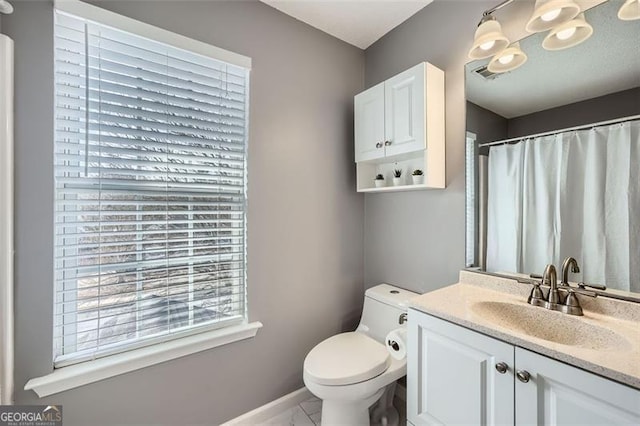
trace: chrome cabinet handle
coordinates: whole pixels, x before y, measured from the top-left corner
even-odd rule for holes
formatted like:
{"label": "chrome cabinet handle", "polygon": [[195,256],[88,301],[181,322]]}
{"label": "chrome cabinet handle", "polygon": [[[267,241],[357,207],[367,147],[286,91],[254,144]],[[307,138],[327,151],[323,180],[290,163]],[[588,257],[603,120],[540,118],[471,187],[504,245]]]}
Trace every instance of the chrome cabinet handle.
{"label": "chrome cabinet handle", "polygon": [[529,381],[531,376],[529,372],[525,370],[518,370],[516,373],[517,379],[524,383],[530,382]]}
{"label": "chrome cabinet handle", "polygon": [[376,148],[382,148],[383,146],[382,142],[378,142],[377,144],[376,142]]}
{"label": "chrome cabinet handle", "polygon": [[496,370],[501,374],[505,374],[508,370],[508,366],[507,364],[503,362],[500,362],[495,365]]}
{"label": "chrome cabinet handle", "polygon": [[384,144],[385,146],[389,146],[393,143],[390,141],[385,141]]}

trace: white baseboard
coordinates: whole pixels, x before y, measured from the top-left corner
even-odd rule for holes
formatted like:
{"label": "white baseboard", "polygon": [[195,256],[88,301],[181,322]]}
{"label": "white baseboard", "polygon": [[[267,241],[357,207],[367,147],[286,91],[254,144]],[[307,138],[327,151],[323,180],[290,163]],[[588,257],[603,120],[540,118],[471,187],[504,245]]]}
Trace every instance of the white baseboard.
{"label": "white baseboard", "polygon": [[258,424],[267,420],[287,410],[312,397],[313,396],[309,390],[305,387],[302,388],[273,401],[226,422],[222,426],[229,426],[252,425]]}

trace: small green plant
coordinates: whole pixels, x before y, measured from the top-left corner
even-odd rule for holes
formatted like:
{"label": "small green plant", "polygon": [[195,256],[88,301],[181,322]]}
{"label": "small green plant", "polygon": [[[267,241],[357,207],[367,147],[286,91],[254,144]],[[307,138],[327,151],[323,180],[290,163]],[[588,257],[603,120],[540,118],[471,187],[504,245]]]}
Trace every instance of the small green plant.
{"label": "small green plant", "polygon": [[419,169],[417,169],[413,171],[412,175],[415,176],[421,176],[423,175],[423,171]]}
{"label": "small green plant", "polygon": [[381,174],[377,174],[375,178],[375,180],[384,180],[384,176]]}
{"label": "small green plant", "polygon": [[396,178],[400,178],[402,174],[402,170],[400,169],[395,169],[393,172],[394,177]]}

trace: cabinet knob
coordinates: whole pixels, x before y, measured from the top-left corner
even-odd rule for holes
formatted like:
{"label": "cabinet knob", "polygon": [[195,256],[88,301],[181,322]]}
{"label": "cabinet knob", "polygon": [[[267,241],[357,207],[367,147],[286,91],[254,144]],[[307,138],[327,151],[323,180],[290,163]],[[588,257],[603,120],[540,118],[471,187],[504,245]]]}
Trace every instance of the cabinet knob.
{"label": "cabinet knob", "polygon": [[376,148],[381,148],[383,147],[383,143],[382,142],[378,142],[377,144],[376,142]]}
{"label": "cabinet knob", "polygon": [[508,366],[507,364],[503,362],[500,362],[495,365],[496,370],[501,374],[505,374],[508,370]]}
{"label": "cabinet knob", "polygon": [[393,143],[390,141],[385,141],[384,144],[385,146],[389,146]]}
{"label": "cabinet knob", "polygon": [[521,382],[525,383],[529,382],[531,376],[529,372],[525,370],[519,370],[516,372],[516,376]]}

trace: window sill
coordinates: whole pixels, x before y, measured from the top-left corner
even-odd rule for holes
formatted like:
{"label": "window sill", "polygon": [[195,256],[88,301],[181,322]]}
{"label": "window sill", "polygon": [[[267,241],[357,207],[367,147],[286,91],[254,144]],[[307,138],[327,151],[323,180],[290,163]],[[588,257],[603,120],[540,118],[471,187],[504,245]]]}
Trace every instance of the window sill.
{"label": "window sill", "polygon": [[24,390],[32,390],[40,397],[47,396],[119,375],[164,362],[234,342],[254,337],[262,326],[261,322],[252,322],[189,336],[137,349],[82,363],[60,368],[47,375],[31,379],[25,385]]}

